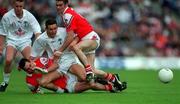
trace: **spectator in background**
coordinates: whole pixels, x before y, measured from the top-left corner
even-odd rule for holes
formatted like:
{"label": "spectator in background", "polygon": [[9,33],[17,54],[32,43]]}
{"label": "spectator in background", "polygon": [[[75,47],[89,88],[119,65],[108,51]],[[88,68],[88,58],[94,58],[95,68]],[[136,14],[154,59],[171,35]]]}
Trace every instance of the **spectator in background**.
{"label": "spectator in background", "polygon": [[3,7],[0,7],[0,64],[2,62],[3,54],[4,44],[5,38],[4,34],[5,35],[2,27],[1,20],[1,19],[3,16],[7,11],[7,9]]}
{"label": "spectator in background", "polygon": [[[162,51],[157,51],[156,47],[152,46],[148,44],[149,40],[149,34],[144,35],[147,38],[137,38],[140,32],[136,31],[131,31],[131,26],[134,26],[135,30],[141,26],[136,23],[141,21],[146,15],[147,20],[152,17],[158,17],[159,21],[163,25],[162,30],[163,34],[168,37],[168,42],[164,50],[164,51],[168,52],[164,56],[169,56],[173,55],[175,56],[179,56],[179,43],[176,41],[179,41],[180,24],[179,21],[180,16],[179,7],[179,0],[82,0],[71,0],[71,6],[79,13],[86,17],[90,22],[93,26],[95,31],[98,33],[101,38],[101,45],[98,49],[96,53],[97,57],[103,55],[106,57],[110,57],[115,55],[118,56],[135,56],[139,55],[148,56],[157,56],[162,54]],[[28,5],[26,7],[37,19],[41,24],[42,27],[45,19],[50,16],[57,16],[56,11],[54,6],[55,0],[27,0]],[[127,18],[132,22],[128,22],[125,27],[124,24],[120,23],[119,18],[115,18],[120,14],[121,14],[120,10],[125,10],[120,8],[126,7],[126,12],[127,10],[131,18]],[[108,39],[113,44],[117,44],[113,49],[113,53],[109,52],[107,54],[104,47],[108,37],[111,33],[113,38]],[[128,45],[122,38],[124,34],[123,31],[127,31],[129,39]],[[0,0],[0,5],[5,4],[7,5],[9,1],[7,0]],[[130,55],[129,52],[123,50],[128,49],[134,52]],[[141,46],[137,47],[141,50],[139,50],[136,48],[139,44],[143,47],[140,49]],[[85,8],[88,11],[84,12]],[[119,26],[113,26],[114,24]],[[173,44],[176,44],[175,48]],[[173,39],[173,41],[170,40]],[[9,8],[11,7],[6,7]],[[79,8],[84,8],[82,9]],[[148,28],[149,30],[149,25]]]}

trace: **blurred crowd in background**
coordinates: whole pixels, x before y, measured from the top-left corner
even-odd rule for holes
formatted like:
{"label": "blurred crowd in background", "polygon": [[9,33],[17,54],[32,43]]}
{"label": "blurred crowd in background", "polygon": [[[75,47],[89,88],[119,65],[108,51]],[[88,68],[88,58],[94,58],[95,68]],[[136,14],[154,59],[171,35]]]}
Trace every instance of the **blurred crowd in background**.
{"label": "blurred crowd in background", "polygon": [[[160,56],[167,57],[176,56],[174,57],[180,56],[180,0],[70,0],[70,5],[78,12],[82,15],[86,17],[90,23],[94,26],[95,31],[100,35],[101,39],[101,45],[98,50],[96,55],[99,56],[149,56],[157,57]],[[33,13],[41,25],[44,30],[44,22],[47,18],[52,17],[56,17],[61,26],[61,18],[57,16],[55,4],[55,0],[26,0],[26,9]],[[6,7],[11,10],[11,7],[8,0],[0,0],[1,7]]]}

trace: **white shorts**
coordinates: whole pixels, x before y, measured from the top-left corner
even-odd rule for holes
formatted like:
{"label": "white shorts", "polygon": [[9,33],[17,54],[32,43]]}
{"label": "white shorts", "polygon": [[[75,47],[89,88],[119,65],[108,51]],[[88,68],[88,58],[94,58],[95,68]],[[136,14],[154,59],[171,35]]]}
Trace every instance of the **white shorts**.
{"label": "white shorts", "polygon": [[67,74],[68,71],[73,64],[77,64],[77,61],[75,57],[76,57],[75,54],[71,53],[64,53],[61,57],[59,61],[59,68],[57,70],[60,74],[61,72],[65,74]]}
{"label": "white shorts", "polygon": [[93,32],[88,33],[86,36],[81,39],[82,40],[95,40],[97,42],[97,46],[95,50],[87,52],[84,53],[86,54],[95,53],[95,51],[100,45],[100,38],[96,32],[92,31]]}
{"label": "white shorts", "polygon": [[23,40],[19,41],[20,40],[17,41],[13,40],[9,40],[7,39],[6,45],[8,46],[12,46],[13,47],[19,51],[21,52],[28,46],[32,47],[31,46],[31,42],[32,43],[31,39],[27,40]]}
{"label": "white shorts", "polygon": [[66,89],[67,89],[69,93],[71,93],[75,92],[75,86],[78,81],[77,77],[74,75],[70,73],[67,73],[68,80],[67,81]]}

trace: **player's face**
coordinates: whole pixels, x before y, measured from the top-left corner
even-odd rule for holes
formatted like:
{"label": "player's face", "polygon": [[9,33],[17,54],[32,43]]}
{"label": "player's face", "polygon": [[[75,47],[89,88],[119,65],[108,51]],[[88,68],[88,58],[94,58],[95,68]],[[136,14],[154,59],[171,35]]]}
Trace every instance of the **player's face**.
{"label": "player's face", "polygon": [[67,6],[67,5],[62,2],[64,1],[56,1],[56,5],[57,11],[59,14],[63,14],[64,11]]}
{"label": "player's face", "polygon": [[24,68],[24,69],[28,70],[32,70],[35,66],[34,64],[30,62],[26,62]]}
{"label": "player's face", "polygon": [[14,3],[14,7],[15,13],[17,16],[17,17],[21,17],[23,14],[24,2],[15,1],[17,2]]}
{"label": "player's face", "polygon": [[53,38],[56,36],[58,26],[57,28],[57,24],[52,24],[54,25],[48,25],[47,29],[47,33],[48,37]]}

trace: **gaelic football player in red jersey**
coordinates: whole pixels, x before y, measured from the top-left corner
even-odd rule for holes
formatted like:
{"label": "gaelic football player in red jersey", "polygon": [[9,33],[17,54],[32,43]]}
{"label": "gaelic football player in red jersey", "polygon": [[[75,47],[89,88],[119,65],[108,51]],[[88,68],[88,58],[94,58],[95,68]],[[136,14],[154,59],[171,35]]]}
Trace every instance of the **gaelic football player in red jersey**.
{"label": "gaelic football player in red jersey", "polygon": [[[105,83],[103,84],[99,83],[100,80],[98,79],[96,83],[91,84],[86,82],[78,81],[78,78],[74,75],[70,73],[67,73],[67,75],[62,76],[54,80],[45,87],[43,87],[53,91],[57,93],[65,93],[63,92],[75,93],[82,92],[90,89],[101,90],[105,91],[116,92],[118,91],[112,84],[105,81]],[[26,82],[28,86],[32,93],[43,93],[39,84],[39,79],[43,77],[43,75],[42,73],[47,73],[48,68],[53,64],[53,61],[50,59],[43,57],[39,57],[41,58],[37,58],[34,62],[29,61],[29,60],[24,58],[20,60],[19,65],[19,69],[20,69],[24,70],[27,74],[26,78]],[[78,67],[71,67],[74,68],[80,68]],[[40,71],[41,73],[39,73]]]}
{"label": "gaelic football player in red jersey", "polygon": [[94,74],[100,75],[101,76],[111,82],[114,83],[115,87],[116,87],[120,90],[125,89],[121,87],[124,85],[118,80],[118,76],[110,73],[107,73],[101,70],[96,70],[94,67],[95,54],[95,50],[99,47],[100,43],[100,39],[98,35],[93,29],[93,28],[89,22],[82,16],[75,11],[74,10],[74,9],[68,6],[68,0],[56,0],[56,6],[58,14],[61,16],[65,26],[66,27],[67,35],[66,39],[64,43],[60,48],[59,51],[62,52],[67,48],[74,51],[74,52],[77,56],[81,62],[84,66],[86,70],[86,80],[90,82],[91,81],[93,80]]}
{"label": "gaelic football player in red jersey", "polygon": [[84,66],[86,70],[86,75],[87,73],[86,79],[90,82],[93,78],[94,61],[95,57],[95,50],[99,47],[100,43],[100,39],[97,33],[95,32],[94,32],[93,28],[87,20],[79,14],[73,10],[73,8],[68,7],[68,0],[56,0],[56,7],[59,15],[61,16],[67,31],[67,37],[65,42],[61,48],[60,47],[59,51],[62,52],[68,47],[71,46],[70,48],[74,51],[77,56]]}
{"label": "gaelic football player in red jersey", "polygon": [[[51,59],[49,59],[44,57],[40,57],[33,61],[33,62],[29,60],[24,58],[20,60],[19,65],[19,70],[23,69],[26,73],[26,82],[28,86],[28,87],[31,91],[33,93],[42,93],[42,90],[40,88],[40,84],[39,86],[38,80],[42,78],[43,74],[42,73],[46,74],[47,72],[48,74],[48,68],[53,64],[53,60]],[[58,93],[64,93],[66,90],[66,82],[67,78],[64,76],[58,78],[55,80],[51,82],[53,83],[48,84],[47,90],[48,89],[52,90]]]}

